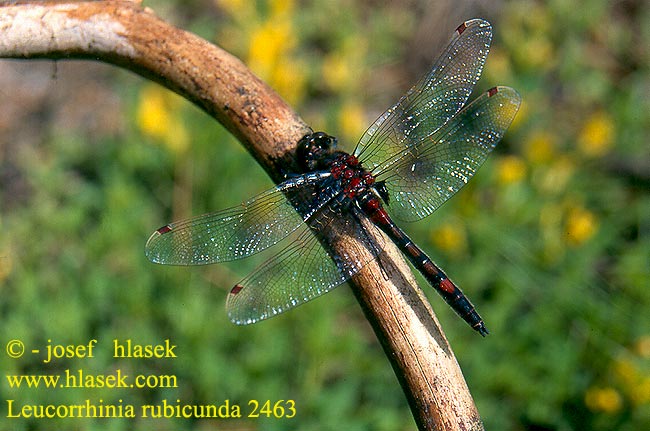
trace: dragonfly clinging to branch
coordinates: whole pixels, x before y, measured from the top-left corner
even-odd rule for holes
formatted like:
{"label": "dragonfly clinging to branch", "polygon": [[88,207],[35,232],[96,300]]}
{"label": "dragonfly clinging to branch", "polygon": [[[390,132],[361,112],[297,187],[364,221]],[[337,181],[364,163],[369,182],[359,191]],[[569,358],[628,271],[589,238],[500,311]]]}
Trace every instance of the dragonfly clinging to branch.
{"label": "dragonfly clinging to branch", "polygon": [[[201,265],[244,258],[278,244],[279,251],[251,274],[233,287],[227,299],[227,313],[235,324],[249,324],[276,315],[325,293],[344,282],[360,270],[369,261],[352,253],[340,254],[323,244],[323,238],[354,236],[376,258],[383,250],[367,229],[379,229],[394,242],[431,285],[470,326],[484,336],[488,333],[483,321],[469,300],[439,267],[396,225],[392,218],[412,222],[430,215],[469,181],[509,127],[520,105],[520,95],[509,87],[493,87],[471,102],[467,101],[480,76],[490,47],[492,32],[490,23],[474,18],[457,28],[450,42],[427,75],[370,126],[351,154],[336,149],[337,139],[322,132],[308,134],[298,142],[297,154],[302,173],[236,207],[163,226],[152,234],[146,245],[146,255],[152,262],[175,265]],[[279,244],[288,237],[292,238],[282,249]],[[371,223],[358,223],[367,218]]]}

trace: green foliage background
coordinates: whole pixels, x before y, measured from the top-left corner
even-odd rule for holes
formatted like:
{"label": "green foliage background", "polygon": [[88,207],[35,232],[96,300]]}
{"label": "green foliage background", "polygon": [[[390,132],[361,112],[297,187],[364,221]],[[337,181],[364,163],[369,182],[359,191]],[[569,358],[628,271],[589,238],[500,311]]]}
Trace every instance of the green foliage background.
{"label": "green foliage background", "polygon": [[[260,1],[176,2],[146,1],[159,15],[232,51],[279,91],[316,130],[327,130],[351,148],[369,123],[424,73],[460,22],[477,16],[490,20],[496,38],[477,92],[498,84],[515,87],[525,99],[519,117],[496,152],[467,187],[432,217],[406,228],[474,300],[492,333],[486,340],[477,336],[422,284],[441,319],[486,425],[489,430],[650,430],[650,53],[650,8],[646,2],[588,0],[579,7],[567,0],[503,2],[495,9],[411,1],[384,3],[337,0],[304,2]],[[194,429],[406,430],[416,428],[398,382],[347,286],[281,316],[246,328],[230,325],[223,310],[227,289],[260,262],[255,259],[203,268],[158,267],[144,258],[143,245],[154,228],[174,219],[234,205],[271,185],[269,179],[233,139],[206,114],[162,89],[122,70],[86,62],[30,63],[3,61],[0,97],[0,342],[21,339],[29,350],[53,344],[85,344],[97,338],[96,358],[64,359],[48,365],[31,353],[16,361],[0,354],[2,403],[12,398],[16,405],[91,401],[140,405],[180,399],[183,404],[240,404],[246,412],[248,400],[296,400],[297,416],[292,419],[74,419],[58,421],[8,418],[5,403],[0,419],[1,429],[158,430]],[[79,369],[92,373],[176,375],[179,388],[130,390],[84,389],[11,389],[4,374],[47,374]],[[113,359],[110,341],[115,338],[151,345],[171,339],[179,358],[153,360]]]}

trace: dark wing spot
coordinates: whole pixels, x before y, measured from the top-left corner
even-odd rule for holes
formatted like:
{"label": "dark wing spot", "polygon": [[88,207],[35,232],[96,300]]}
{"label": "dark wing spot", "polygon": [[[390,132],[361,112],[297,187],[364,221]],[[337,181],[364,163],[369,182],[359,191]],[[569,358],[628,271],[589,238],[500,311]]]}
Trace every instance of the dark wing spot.
{"label": "dark wing spot", "polygon": [[172,229],[171,225],[165,225],[157,230],[158,233],[162,235],[163,234],[170,232]]}

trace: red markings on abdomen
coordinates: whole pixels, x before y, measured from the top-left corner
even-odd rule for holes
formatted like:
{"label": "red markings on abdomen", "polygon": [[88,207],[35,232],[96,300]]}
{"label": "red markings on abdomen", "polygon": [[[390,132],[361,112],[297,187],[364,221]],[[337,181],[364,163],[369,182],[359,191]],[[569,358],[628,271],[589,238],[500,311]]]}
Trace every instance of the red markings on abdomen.
{"label": "red markings on abdomen", "polygon": [[422,254],[418,247],[416,247],[413,243],[409,242],[404,247],[409,254],[414,257],[419,258]]}
{"label": "red markings on abdomen", "polygon": [[428,260],[422,264],[423,270],[429,274],[433,275],[434,276],[439,276],[439,272],[438,268],[434,265],[432,261]]}
{"label": "red markings on abdomen", "polygon": [[392,223],[390,218],[387,213],[384,209],[380,207],[369,214],[371,218],[372,221],[377,224],[385,226],[390,226]]}
{"label": "red markings on abdomen", "polygon": [[450,294],[452,294],[456,291],[457,287],[453,284],[449,278],[445,278],[440,281],[440,288],[446,292]]}

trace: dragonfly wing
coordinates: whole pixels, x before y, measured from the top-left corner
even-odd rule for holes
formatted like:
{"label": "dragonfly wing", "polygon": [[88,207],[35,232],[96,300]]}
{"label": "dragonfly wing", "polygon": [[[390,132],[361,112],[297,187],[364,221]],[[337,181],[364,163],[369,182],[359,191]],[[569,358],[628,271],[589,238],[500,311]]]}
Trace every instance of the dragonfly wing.
{"label": "dragonfly wing", "polygon": [[[254,323],[281,313],[313,299],[333,289],[347,280],[382,251],[383,247],[381,240],[371,239],[360,226],[352,215],[344,217],[329,205],[308,221],[310,228],[306,225],[291,236],[296,238],[279,253],[264,263],[232,289],[226,301],[227,312],[231,321],[240,325]],[[332,245],[355,238],[357,246],[369,252],[359,254],[352,252],[342,255],[333,251]],[[377,229],[373,226],[366,226],[370,229]]]}
{"label": "dragonfly wing", "polygon": [[197,265],[234,260],[254,254],[275,244],[297,229],[317,210],[332,198],[338,192],[334,187],[325,187],[330,174],[316,172],[293,178],[255,197],[239,206],[177,222],[171,223],[155,231],[146,243],[145,250],[146,256],[154,263],[177,265]]}
{"label": "dragonfly wing", "polygon": [[395,158],[396,162],[387,171],[378,173],[378,178],[386,181],[386,186],[390,199],[390,211],[398,218],[409,221],[413,221],[428,216],[465,185],[478,169],[501,138],[513,120],[521,101],[520,95],[513,89],[506,87],[495,87],[483,94],[459,112],[439,130],[401,153]]}
{"label": "dragonfly wing", "polygon": [[397,103],[378,118],[363,135],[354,153],[361,159],[367,169],[372,171],[379,167],[391,156],[404,150],[441,127],[463,107],[479,78],[489,50],[493,31],[487,21],[475,19],[466,22],[459,26],[450,42],[427,75],[406,93]]}

